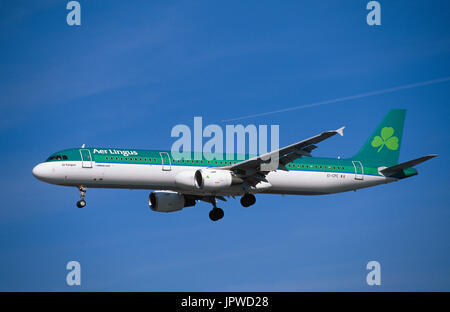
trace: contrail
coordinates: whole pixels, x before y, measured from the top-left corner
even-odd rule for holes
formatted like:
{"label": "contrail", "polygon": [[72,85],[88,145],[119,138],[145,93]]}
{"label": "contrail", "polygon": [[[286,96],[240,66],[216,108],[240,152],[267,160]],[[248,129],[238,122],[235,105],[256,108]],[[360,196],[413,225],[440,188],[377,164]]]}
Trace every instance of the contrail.
{"label": "contrail", "polygon": [[431,80],[410,84],[380,90],[363,93],[329,100],[322,101],[304,105],[291,107],[286,108],[277,110],[239,117],[223,120],[220,122],[226,122],[246,119],[268,115],[296,110],[328,104],[341,102],[351,100],[372,96],[394,92],[402,90],[414,88],[423,86],[445,82],[450,80],[450,76],[442,78]]}

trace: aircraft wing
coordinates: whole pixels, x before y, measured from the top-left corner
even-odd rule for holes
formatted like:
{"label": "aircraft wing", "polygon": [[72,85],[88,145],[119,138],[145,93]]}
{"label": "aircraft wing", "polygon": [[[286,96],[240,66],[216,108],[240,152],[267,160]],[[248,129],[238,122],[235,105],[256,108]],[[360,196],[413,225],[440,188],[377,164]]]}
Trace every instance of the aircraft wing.
{"label": "aircraft wing", "polygon": [[229,166],[223,167],[221,169],[231,170],[241,178],[245,180],[248,184],[253,186],[262,181],[267,182],[265,176],[270,172],[278,169],[287,171],[286,164],[294,160],[303,156],[311,157],[311,151],[318,147],[314,145],[337,134],[343,136],[343,130],[345,127],[338,128],[340,129],[327,131],[312,137],[271,152],[258,156],[252,158]]}

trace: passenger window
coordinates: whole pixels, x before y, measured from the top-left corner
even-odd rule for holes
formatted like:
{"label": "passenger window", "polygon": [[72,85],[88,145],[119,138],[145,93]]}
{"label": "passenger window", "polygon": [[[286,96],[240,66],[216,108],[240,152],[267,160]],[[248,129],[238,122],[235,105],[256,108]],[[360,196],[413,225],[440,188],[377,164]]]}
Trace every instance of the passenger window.
{"label": "passenger window", "polygon": [[62,156],[63,160],[68,160],[68,157],[65,155]]}
{"label": "passenger window", "polygon": [[61,156],[59,155],[57,155],[56,158],[57,160],[61,160]]}

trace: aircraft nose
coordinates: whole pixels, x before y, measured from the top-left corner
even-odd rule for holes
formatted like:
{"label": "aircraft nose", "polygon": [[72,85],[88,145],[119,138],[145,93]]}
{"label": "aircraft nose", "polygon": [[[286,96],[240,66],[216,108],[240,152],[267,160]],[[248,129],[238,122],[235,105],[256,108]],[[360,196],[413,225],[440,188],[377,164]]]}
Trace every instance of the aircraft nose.
{"label": "aircraft nose", "polygon": [[47,170],[45,169],[43,164],[42,163],[37,165],[33,168],[32,173],[37,179],[44,179],[46,176],[46,172]]}

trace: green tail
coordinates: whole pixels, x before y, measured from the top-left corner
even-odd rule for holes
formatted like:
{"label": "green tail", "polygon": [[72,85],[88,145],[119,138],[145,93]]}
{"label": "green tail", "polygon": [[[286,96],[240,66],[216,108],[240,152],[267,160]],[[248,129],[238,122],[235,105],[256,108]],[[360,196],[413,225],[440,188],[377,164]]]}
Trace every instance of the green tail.
{"label": "green tail", "polygon": [[406,113],[406,110],[402,109],[392,109],[387,114],[356,155],[352,159],[372,162],[386,166],[392,166],[398,164],[399,155],[403,131],[404,122]]}

